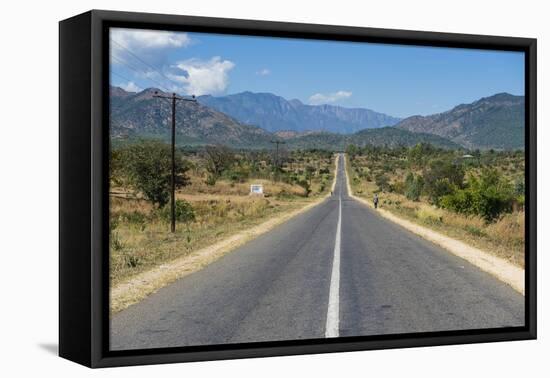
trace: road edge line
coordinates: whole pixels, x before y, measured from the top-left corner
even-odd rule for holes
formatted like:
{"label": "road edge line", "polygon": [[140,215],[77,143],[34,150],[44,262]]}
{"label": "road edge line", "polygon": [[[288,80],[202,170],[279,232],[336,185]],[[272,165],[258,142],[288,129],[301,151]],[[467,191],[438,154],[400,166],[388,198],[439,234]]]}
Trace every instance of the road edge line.
{"label": "road edge line", "polygon": [[[471,246],[463,242],[399,217],[386,210],[378,208],[376,213],[388,220],[425,239],[441,247],[493,276],[512,287],[516,291],[525,296],[525,270],[505,260],[482,250]],[[349,196],[370,208],[374,209],[373,205],[367,200],[354,195],[352,191],[347,170],[347,155],[344,158],[344,168],[346,171],[346,182]]]}

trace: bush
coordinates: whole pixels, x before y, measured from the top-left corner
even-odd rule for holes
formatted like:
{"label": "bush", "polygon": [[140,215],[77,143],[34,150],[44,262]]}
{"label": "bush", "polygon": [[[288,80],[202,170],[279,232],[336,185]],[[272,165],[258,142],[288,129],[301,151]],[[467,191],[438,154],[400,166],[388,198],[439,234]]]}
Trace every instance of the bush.
{"label": "bush", "polygon": [[[120,149],[112,156],[117,156],[117,166],[116,175],[118,180],[124,175],[127,182],[133,189],[141,192],[147,200],[161,207],[165,205],[169,199],[171,184],[171,150],[169,145],[158,141],[144,141]],[[189,184],[189,179],[186,174],[189,168],[187,162],[182,159],[181,153],[176,150],[175,167],[176,177],[175,184],[176,188],[182,187]]]}
{"label": "bush", "polygon": [[227,170],[231,167],[235,159],[235,155],[228,147],[220,145],[214,146],[207,146],[204,148],[203,155],[205,159],[206,163],[206,169],[208,173],[208,177],[206,181],[207,185],[214,185],[220,176]]}
{"label": "bush", "polygon": [[479,237],[483,237],[487,235],[485,231],[478,227],[470,225],[467,225],[466,227],[466,231],[472,235]]}
{"label": "bush", "polygon": [[214,186],[216,184],[217,180],[217,178],[213,175],[208,175],[207,179],[205,181],[206,185],[210,186]]}
{"label": "bush", "polygon": [[405,192],[406,186],[404,182],[403,181],[399,181],[391,185],[391,191],[396,193],[399,194],[404,194]]}
{"label": "bush", "polygon": [[125,263],[128,268],[135,268],[139,266],[142,262],[140,257],[136,255],[130,254],[125,254],[124,257]]}
{"label": "bush", "polygon": [[147,216],[144,214],[138,211],[134,211],[127,213],[123,213],[122,217],[126,220],[125,221],[131,224],[137,225],[141,225],[145,224],[148,220]]}
{"label": "bush", "polygon": [[407,199],[414,201],[418,201],[422,192],[424,185],[424,181],[422,176],[416,176],[412,173],[409,173],[406,178],[405,183],[405,195]]}
{"label": "bush", "polygon": [[229,179],[234,183],[243,183],[249,178],[250,174],[250,169],[247,165],[241,164],[234,167],[230,170],[228,172]]}
{"label": "bush", "polygon": [[441,206],[440,199],[444,196],[453,194],[458,189],[463,188],[464,176],[464,170],[462,166],[453,163],[449,161],[440,160],[432,163],[429,169],[423,173],[423,190],[428,196],[431,203]]}
{"label": "bush", "polygon": [[[195,220],[195,212],[192,206],[188,201],[184,200],[176,200],[175,207],[175,211],[176,221],[188,224]],[[171,222],[171,207],[169,203],[160,211],[160,215],[163,220],[167,222]]]}
{"label": "bush", "polygon": [[308,197],[311,192],[311,187],[309,181],[304,179],[305,180],[300,180],[296,183],[304,189],[305,193],[305,197]]}
{"label": "bush", "polygon": [[114,231],[115,232],[111,232],[110,239],[113,250],[118,251],[122,250],[124,247],[124,245],[120,239],[118,232]]}
{"label": "bush", "polygon": [[461,189],[452,194],[443,196],[441,200],[441,206],[459,213],[482,216],[487,221],[493,221],[499,217],[503,213],[511,212],[514,199],[514,191],[512,185],[501,177],[497,171],[493,169],[484,169],[479,178],[471,176],[465,189]]}
{"label": "bush", "polygon": [[390,191],[391,187],[390,186],[390,182],[389,177],[382,173],[379,174],[378,173],[374,179],[375,184],[379,187],[377,188],[384,192]]}

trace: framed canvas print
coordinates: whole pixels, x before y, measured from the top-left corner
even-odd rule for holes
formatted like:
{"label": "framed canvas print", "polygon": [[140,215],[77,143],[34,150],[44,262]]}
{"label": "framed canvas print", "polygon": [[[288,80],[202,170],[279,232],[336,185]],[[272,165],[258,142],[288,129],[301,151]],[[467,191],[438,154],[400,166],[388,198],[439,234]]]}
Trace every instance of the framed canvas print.
{"label": "framed canvas print", "polygon": [[60,356],[91,367],[98,367],[529,339],[536,338],[536,39],[454,34],[103,11],[92,11],[60,22]]}

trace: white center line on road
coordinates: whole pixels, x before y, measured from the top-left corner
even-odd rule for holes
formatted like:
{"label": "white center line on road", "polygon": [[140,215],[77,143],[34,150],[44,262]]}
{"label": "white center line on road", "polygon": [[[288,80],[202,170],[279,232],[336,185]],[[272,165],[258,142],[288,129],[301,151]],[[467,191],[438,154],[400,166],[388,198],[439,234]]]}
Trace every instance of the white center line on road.
{"label": "white center line on road", "polygon": [[339,337],[339,296],[340,274],[340,259],[341,237],[342,200],[341,195],[341,177],[340,175],[339,190],[339,203],[338,218],[335,241],[333,263],[332,268],[327,316],[325,337]]}

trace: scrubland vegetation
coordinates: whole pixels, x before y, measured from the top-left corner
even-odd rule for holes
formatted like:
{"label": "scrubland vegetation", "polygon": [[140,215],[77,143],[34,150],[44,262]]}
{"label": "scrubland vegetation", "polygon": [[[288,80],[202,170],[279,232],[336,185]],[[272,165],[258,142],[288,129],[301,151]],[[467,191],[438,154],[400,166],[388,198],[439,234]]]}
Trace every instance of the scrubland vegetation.
{"label": "scrubland vegetation", "polygon": [[[113,147],[110,164],[110,244],[111,282],[116,284],[139,273],[205,247],[280,214],[300,208],[330,191],[334,173],[334,154],[321,150],[267,150],[238,150],[220,146],[176,149],[176,205],[177,231],[170,233],[170,148],[165,142],[145,141]],[[381,207],[403,217],[503,257],[520,266],[524,264],[525,216],[524,151],[515,152],[444,150],[425,144],[419,144],[413,147],[359,147],[351,145],[346,148],[349,179],[354,193],[368,199],[378,192]],[[250,184],[263,184],[264,195],[250,195]]]}
{"label": "scrubland vegetation", "polygon": [[[311,150],[287,151],[281,148],[278,154],[270,150],[255,151],[245,150],[233,150],[223,146],[210,146],[193,149],[178,149],[176,155],[176,208],[177,228],[176,233],[170,233],[170,149],[168,145],[157,141],[143,141],[123,146],[118,146],[112,150],[110,166],[110,271],[112,284],[116,284],[136,274],[202,248],[266,220],[273,216],[302,207],[330,191],[334,172],[334,155],[330,152]],[[250,184],[263,184],[264,196],[250,194]]]}
{"label": "scrubland vegetation", "polygon": [[424,225],[505,258],[519,266],[524,266],[525,218],[525,160],[523,151],[482,151],[466,152],[462,150],[449,150],[437,149],[425,143],[408,148],[358,147],[353,145],[347,146],[349,182],[355,194],[370,199],[377,193],[380,199],[380,207],[420,224]]}

